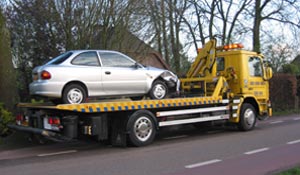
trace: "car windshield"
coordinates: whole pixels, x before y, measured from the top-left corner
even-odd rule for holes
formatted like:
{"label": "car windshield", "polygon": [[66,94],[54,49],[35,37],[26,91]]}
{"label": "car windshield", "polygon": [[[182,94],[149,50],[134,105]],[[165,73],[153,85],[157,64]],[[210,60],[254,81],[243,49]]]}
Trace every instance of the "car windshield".
{"label": "car windshield", "polygon": [[46,64],[48,65],[56,65],[60,64],[70,57],[73,53],[74,52],[67,52],[65,53],[64,53],[54,58],[50,61]]}

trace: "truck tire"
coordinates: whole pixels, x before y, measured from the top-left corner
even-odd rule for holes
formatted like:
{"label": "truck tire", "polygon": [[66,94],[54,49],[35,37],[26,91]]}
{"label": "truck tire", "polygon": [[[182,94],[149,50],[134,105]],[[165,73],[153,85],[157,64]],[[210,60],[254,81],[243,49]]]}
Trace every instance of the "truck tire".
{"label": "truck tire", "polygon": [[155,119],[152,113],[146,110],[140,110],[135,112],[130,116],[130,117],[127,124],[127,128],[129,140],[132,145],[137,147],[144,146],[145,146],[153,142],[154,139],[156,134],[156,129],[157,125],[155,121]]}
{"label": "truck tire", "polygon": [[168,88],[166,84],[164,84],[166,83],[160,80],[155,80],[153,83],[149,93],[151,99],[163,99],[167,96],[168,92]]}
{"label": "truck tire", "polygon": [[85,90],[81,85],[73,83],[66,86],[63,92],[63,95],[62,100],[64,104],[79,104],[85,102],[87,97],[87,94]]}
{"label": "truck tire", "polygon": [[243,103],[242,106],[240,114],[240,120],[238,124],[238,126],[239,130],[244,131],[248,131],[252,130],[255,126],[256,125],[257,113],[255,109],[252,105],[248,103]]}

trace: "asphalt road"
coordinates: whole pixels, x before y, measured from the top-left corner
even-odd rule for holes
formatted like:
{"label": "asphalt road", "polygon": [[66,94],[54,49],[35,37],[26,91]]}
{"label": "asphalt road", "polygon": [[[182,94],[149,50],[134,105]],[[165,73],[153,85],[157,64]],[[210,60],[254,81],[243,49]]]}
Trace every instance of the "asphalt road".
{"label": "asphalt road", "polygon": [[201,131],[196,129],[191,126],[179,127],[175,127],[162,130],[153,144],[149,146],[140,148],[117,148],[104,145],[91,141],[82,141],[78,142],[54,144],[7,150],[0,150],[0,174],[7,175],[29,174],[34,175],[62,174],[83,175],[159,175],[157,174],[168,175],[220,174],[224,175],[228,174],[232,175],[237,174],[250,175],[269,174],[273,172],[300,164],[300,115],[290,115],[292,116],[273,117],[266,121],[259,122],[254,131],[248,132],[242,132],[229,128],[225,129],[215,128]]}

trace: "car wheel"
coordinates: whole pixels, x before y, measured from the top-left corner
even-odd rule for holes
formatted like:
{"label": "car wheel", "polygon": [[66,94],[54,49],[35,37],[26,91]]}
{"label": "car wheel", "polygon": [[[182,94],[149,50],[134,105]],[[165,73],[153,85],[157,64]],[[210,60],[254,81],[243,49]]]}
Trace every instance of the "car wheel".
{"label": "car wheel", "polygon": [[79,104],[85,102],[87,97],[87,94],[85,90],[81,85],[77,84],[70,84],[64,89],[63,94],[63,103],[68,104]]}
{"label": "car wheel", "polygon": [[153,115],[151,112],[144,110],[139,110],[141,111],[137,111],[131,115],[128,121],[127,126],[129,132],[128,137],[129,135],[129,140],[132,145],[138,147],[147,145],[153,142],[154,139],[156,134],[156,123],[154,122]]}
{"label": "car wheel", "polygon": [[238,128],[242,131],[247,131],[251,130],[255,127],[257,115],[256,111],[252,105],[248,103],[244,103],[242,106],[240,116],[240,120],[238,124]]}
{"label": "car wheel", "polygon": [[168,88],[166,84],[163,81],[159,80],[155,80],[153,84],[149,94],[150,96],[150,98],[155,99],[163,99],[167,96],[168,92]]}

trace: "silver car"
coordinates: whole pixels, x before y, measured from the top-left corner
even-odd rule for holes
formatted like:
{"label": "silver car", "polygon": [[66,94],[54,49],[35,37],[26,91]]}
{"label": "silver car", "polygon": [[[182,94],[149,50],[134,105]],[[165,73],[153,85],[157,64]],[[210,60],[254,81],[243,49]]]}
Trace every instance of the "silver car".
{"label": "silver car", "polygon": [[134,99],[142,99],[142,97],[146,95],[153,99],[162,99],[166,97],[168,93],[179,90],[179,81],[177,76],[173,73],[169,71],[152,67],[146,67],[138,63],[129,57],[121,53],[115,51],[99,50],[76,50],[67,52],[53,59],[44,65],[34,68],[32,75],[33,81],[30,85],[30,94],[47,97],[56,103],[76,104],[86,102],[89,97],[104,97],[125,96]]}

